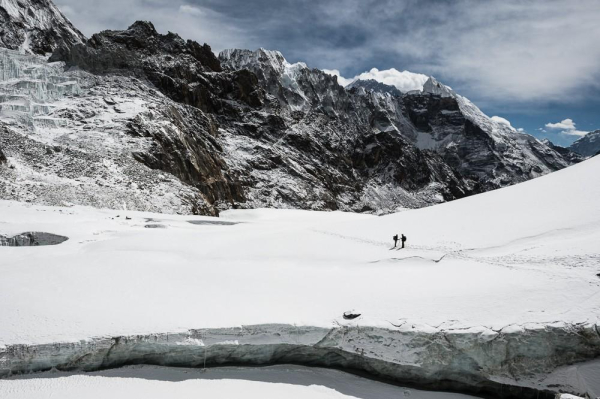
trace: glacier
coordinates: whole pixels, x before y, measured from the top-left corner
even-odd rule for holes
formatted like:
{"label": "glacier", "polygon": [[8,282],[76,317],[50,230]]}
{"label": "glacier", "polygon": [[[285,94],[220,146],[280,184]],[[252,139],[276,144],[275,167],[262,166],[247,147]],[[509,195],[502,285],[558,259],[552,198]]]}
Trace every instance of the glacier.
{"label": "glacier", "polygon": [[[11,345],[0,352],[0,376],[48,370],[75,371],[94,371],[131,365],[153,365],[173,367],[209,368],[228,365],[255,365],[297,364],[315,367],[325,367],[366,372],[373,377],[384,378],[403,385],[414,386],[424,389],[453,391],[504,398],[555,398],[555,392],[532,378],[542,376],[564,365],[591,359],[600,355],[600,338],[596,331],[581,327],[499,332],[477,330],[433,333],[420,331],[380,329],[347,325],[331,329],[286,325],[261,325],[232,328],[192,330],[186,333],[157,334],[91,339],[79,342],[42,345]],[[562,384],[576,384],[575,380],[563,379]]]}
{"label": "glacier", "polygon": [[[69,371],[99,370],[133,364],[196,367],[228,365],[265,365],[287,363],[348,369],[408,385],[499,397],[551,397],[557,393],[597,396],[594,380],[586,380],[584,370],[600,356],[598,253],[600,214],[597,206],[599,157],[519,185],[440,205],[381,217],[363,214],[266,209],[226,211],[220,219],[80,207],[59,208],[0,201],[4,221],[0,233],[11,236],[26,231],[47,231],[70,238],[61,245],[17,248],[3,247],[0,262],[0,315],[7,325],[0,332],[0,369],[3,376],[55,369]],[[407,249],[392,249],[391,235],[396,232],[408,235]],[[345,321],[343,313],[352,309],[359,309],[360,318]],[[581,186],[579,178],[589,179],[590,186]],[[159,224],[164,228],[146,228],[150,224]]]}

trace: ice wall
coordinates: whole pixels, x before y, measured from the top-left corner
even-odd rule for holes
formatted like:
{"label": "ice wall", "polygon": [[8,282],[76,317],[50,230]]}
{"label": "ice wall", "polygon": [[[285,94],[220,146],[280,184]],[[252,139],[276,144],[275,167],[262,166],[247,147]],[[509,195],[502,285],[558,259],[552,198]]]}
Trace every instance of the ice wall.
{"label": "ice wall", "polygon": [[48,117],[53,109],[52,102],[59,100],[68,96],[80,95],[81,89],[78,82],[71,77],[63,74],[63,63],[48,63],[45,57],[23,54],[16,51],[5,49],[0,49],[0,118],[7,120],[12,120],[32,127],[51,128],[68,126],[69,121],[65,119]]}
{"label": "ice wall", "polygon": [[56,343],[41,345],[14,345],[0,349],[0,376],[53,369],[90,371],[132,364],[144,364],[181,367],[210,367],[224,365],[254,365],[291,364],[337,368],[349,371],[363,372],[375,377],[389,379],[402,384],[427,389],[456,391],[500,398],[553,398],[559,391],[585,395],[572,386],[546,386],[538,382],[558,367],[600,356],[600,336],[596,326],[558,326],[530,330],[488,331],[483,329],[441,332],[430,332],[349,326],[341,326],[330,329],[305,326],[277,325],[260,325],[221,329],[191,330],[184,333],[146,335],[92,339],[73,343]]}

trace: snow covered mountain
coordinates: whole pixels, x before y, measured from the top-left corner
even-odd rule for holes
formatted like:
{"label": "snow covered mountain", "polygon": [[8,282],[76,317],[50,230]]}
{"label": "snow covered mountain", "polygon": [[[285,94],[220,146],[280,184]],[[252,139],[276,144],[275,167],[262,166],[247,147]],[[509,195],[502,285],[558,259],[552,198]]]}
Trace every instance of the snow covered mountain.
{"label": "snow covered mountain", "polygon": [[388,93],[394,96],[401,96],[402,92],[394,86],[388,85],[377,81],[372,79],[364,80],[358,79],[347,85],[346,89],[358,88],[362,88],[368,91],[374,91],[382,93]]}
{"label": "snow covered mountain", "polygon": [[70,22],[50,0],[0,0],[0,46],[6,48],[23,52],[43,55],[51,52],[61,45],[70,45],[83,42],[85,38]]}
{"label": "snow covered mountain", "polygon": [[567,166],[572,162],[529,135],[517,132],[514,128],[490,119],[467,99],[457,94],[453,90],[431,78],[424,85],[422,91],[411,92],[401,96],[392,95],[378,86],[366,87],[361,83],[347,91],[334,84],[336,78],[300,63],[290,65],[279,52],[260,49],[254,52],[246,50],[226,50],[218,56],[224,68],[230,70],[248,69],[256,74],[262,87],[280,102],[282,106],[290,112],[301,109],[305,112],[318,110],[343,124],[348,124],[345,129],[358,125],[363,132],[401,136],[420,150],[430,150],[442,156],[443,160],[465,179],[480,186],[483,191],[540,176]]}
{"label": "snow covered mountain", "polygon": [[572,151],[586,157],[597,155],[600,151],[600,130],[596,130],[588,133],[573,143],[569,148]]}
{"label": "snow covered mountain", "polygon": [[[29,29],[57,39],[47,48],[57,47],[50,59],[9,49],[2,51],[0,150],[8,159],[0,169],[0,195],[5,198],[55,205],[74,204],[170,212],[216,214],[223,209],[267,207],[388,213],[403,208],[415,208],[446,201],[519,182],[563,168],[573,163],[549,146],[490,119],[465,98],[431,78],[419,92],[396,95],[366,87],[342,88],[335,77],[301,63],[291,64],[277,51],[226,50],[216,57],[208,46],[184,40],[174,33],[160,35],[150,22],[137,22],[125,31],[102,31],[85,42],[50,2],[3,2],[17,6],[8,13],[7,26],[23,26],[19,19],[34,7],[43,7]],[[17,47],[22,49],[28,35],[23,34]]]}

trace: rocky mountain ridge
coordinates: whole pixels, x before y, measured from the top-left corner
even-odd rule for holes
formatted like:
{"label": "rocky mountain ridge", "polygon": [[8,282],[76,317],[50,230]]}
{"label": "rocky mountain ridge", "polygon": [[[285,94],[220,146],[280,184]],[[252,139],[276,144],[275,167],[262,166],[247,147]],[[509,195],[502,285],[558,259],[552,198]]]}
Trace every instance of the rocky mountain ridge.
{"label": "rocky mountain ridge", "polygon": [[597,155],[600,151],[600,130],[596,130],[588,133],[584,136],[575,141],[568,149],[582,156],[587,157]]}
{"label": "rocky mountain ridge", "polygon": [[335,78],[301,63],[290,65],[279,52],[260,49],[254,52],[247,50],[226,50],[218,56],[224,68],[230,70],[245,68],[256,74],[262,87],[269,93],[278,99],[288,112],[317,107],[328,116],[351,119],[353,124],[362,124],[364,129],[375,133],[392,132],[407,139],[420,150],[431,150],[441,154],[448,164],[457,169],[462,175],[470,177],[491,188],[498,187],[535,177],[567,166],[569,161],[531,136],[524,134],[490,119],[468,100],[432,78],[426,82],[421,92],[412,92],[396,97],[384,91],[353,88],[344,91]]}
{"label": "rocky mountain ridge", "polygon": [[[137,22],[124,31],[102,31],[83,43],[61,42],[46,65],[42,58],[25,58],[6,49],[3,61],[10,72],[2,82],[4,100],[0,114],[6,132],[0,144],[11,166],[0,169],[0,191],[2,197],[54,204],[60,201],[101,206],[159,210],[170,212],[214,214],[231,207],[274,207],[385,213],[447,201],[533,178],[569,165],[572,161],[537,140],[491,120],[468,100],[431,78],[421,91],[398,95],[362,87],[342,88],[335,77],[301,63],[291,64],[277,51],[224,50],[217,58],[208,46],[184,40],[174,33],[159,34],[150,22]],[[64,162],[89,164],[81,176],[69,172],[68,181],[86,180],[81,190],[65,189],[65,176],[57,174]],[[44,80],[23,80],[24,71],[46,71]],[[40,184],[15,185],[10,181],[21,174]],[[56,158],[53,147],[73,149]],[[68,25],[52,29],[53,34],[68,29]],[[53,195],[60,186],[63,193],[60,200]],[[35,157],[26,149],[40,147]]]}

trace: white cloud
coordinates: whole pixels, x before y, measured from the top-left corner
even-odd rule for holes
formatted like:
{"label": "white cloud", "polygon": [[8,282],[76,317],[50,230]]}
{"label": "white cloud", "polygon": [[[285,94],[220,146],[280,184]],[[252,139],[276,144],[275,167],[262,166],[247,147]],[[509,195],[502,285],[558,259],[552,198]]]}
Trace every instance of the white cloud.
{"label": "white cloud", "polygon": [[[276,7],[257,7],[243,0],[214,1],[178,0],[56,0],[76,25],[88,36],[105,29],[123,29],[138,19],[151,20],[160,32],[174,31],[183,37],[209,43],[216,51],[226,48],[253,48],[264,47],[281,51],[294,61],[304,61],[316,67],[328,67],[355,73],[373,65],[394,65],[401,70],[418,71],[451,83],[457,91],[478,103],[499,104],[529,103],[536,105],[548,102],[570,102],[580,100],[600,88],[600,47],[596,43],[600,33],[600,8],[597,0],[544,0],[534,1],[508,0],[435,2],[435,6],[426,2],[391,0],[368,2],[357,0],[343,0],[294,2],[290,1],[278,2]],[[409,78],[392,84],[405,91],[416,86]],[[375,74],[383,80],[392,78],[380,76],[386,71],[379,71]]]}
{"label": "white cloud", "polygon": [[572,119],[565,119],[560,122],[554,123],[547,123],[545,126],[550,129],[575,130],[574,129],[576,128],[574,123]]}
{"label": "white cloud", "polygon": [[577,136],[579,137],[584,136],[589,132],[577,130],[575,122],[572,119],[568,118],[556,123],[547,123],[545,126],[546,128],[554,130],[561,130],[561,134],[573,136]]}
{"label": "white cloud", "polygon": [[429,77],[426,75],[404,71],[401,72],[393,68],[385,70],[380,70],[376,68],[372,68],[371,70],[362,73],[352,78],[343,78],[338,70],[323,70],[327,73],[338,77],[338,81],[342,86],[346,86],[356,80],[373,80],[392,86],[394,86],[402,92],[406,92],[414,90],[422,90],[424,84]]}
{"label": "white cloud", "polygon": [[560,132],[563,134],[568,135],[581,137],[585,136],[585,135],[590,132],[585,131],[573,130],[567,130]]}
{"label": "white cloud", "polygon": [[354,79],[348,79],[341,76],[340,71],[336,69],[331,70],[325,69],[323,69],[323,72],[330,75],[338,77],[337,78],[337,80],[340,85],[344,87],[348,85],[353,82]]}
{"label": "white cloud", "polygon": [[[571,102],[585,97],[589,91],[600,88],[600,47],[596,44],[600,33],[600,8],[597,0],[569,0],[535,1],[506,0],[473,2],[456,0],[452,2],[440,2],[433,6],[412,6],[422,2],[408,2],[413,20],[402,20],[405,30],[393,31],[388,25],[377,31],[362,50],[372,57],[393,51],[399,61],[411,60],[401,66],[408,69],[439,77],[443,80],[452,82],[456,89],[478,101],[482,100],[505,104],[516,101],[541,103],[549,100]],[[364,32],[379,23],[382,18],[356,18]],[[391,10],[384,10],[392,14],[396,8],[385,2]],[[397,18],[403,18],[400,10]]]}
{"label": "white cloud", "polygon": [[185,39],[192,39],[201,43],[208,43],[215,52],[225,48],[244,48],[249,34],[230,22],[228,17],[218,12],[205,7],[190,6],[191,1],[176,0],[58,0],[58,6],[61,11],[66,11],[71,22],[88,37],[103,30],[109,29],[118,30],[125,29],[138,20],[152,21],[159,33],[175,32]]}
{"label": "white cloud", "polygon": [[495,122],[506,126],[510,128],[511,130],[515,130],[513,126],[511,124],[507,119],[497,116],[492,116],[490,119]]}
{"label": "white cloud", "polygon": [[525,129],[521,128],[517,128],[517,131],[521,133],[525,133]]}
{"label": "white cloud", "polygon": [[361,73],[353,79],[356,80],[367,80],[371,79],[392,86],[394,86],[402,92],[407,92],[413,90],[422,90],[424,84],[429,77],[426,75],[404,71],[401,72],[393,68],[386,70],[379,70],[373,67],[370,71]]}
{"label": "white cloud", "polygon": [[199,16],[204,14],[202,10],[196,7],[189,5],[185,4],[187,5],[182,5],[178,8],[181,13],[188,14],[196,16]]}

